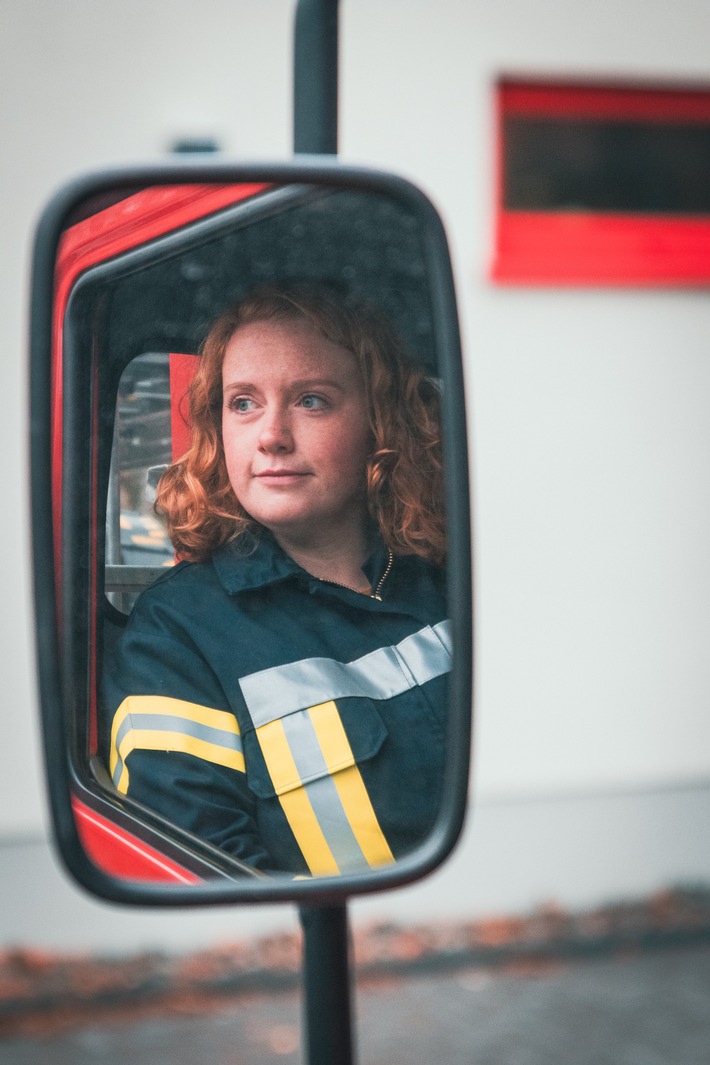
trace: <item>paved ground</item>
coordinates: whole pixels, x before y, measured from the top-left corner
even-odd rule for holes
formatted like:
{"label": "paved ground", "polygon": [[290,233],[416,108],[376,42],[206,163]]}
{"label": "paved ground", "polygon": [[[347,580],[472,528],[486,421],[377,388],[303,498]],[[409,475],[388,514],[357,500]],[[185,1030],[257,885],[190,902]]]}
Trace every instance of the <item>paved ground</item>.
{"label": "paved ground", "polygon": [[[671,890],[574,914],[550,905],[527,915],[468,922],[430,922],[417,926],[382,923],[354,928],[352,939],[358,977],[356,1035],[361,1065],[710,1065],[710,887]],[[300,935],[286,933],[190,954],[152,953],[119,957],[55,954],[28,949],[0,952],[0,1065],[219,1065],[295,1065],[302,1062],[299,989],[302,944]]]}
{"label": "paved ground", "polygon": [[[502,967],[465,966],[449,973],[370,979],[362,983],[357,992],[359,1065],[636,1065],[707,1065],[710,1060],[710,945],[690,945],[573,961],[513,961]],[[295,990],[196,1004],[173,1002],[170,1012],[143,1016],[135,1008],[67,1030],[42,1034],[40,1018],[34,1031],[0,1040],[1,1065],[203,1065],[298,1065],[302,1060],[299,1048],[299,997]]]}

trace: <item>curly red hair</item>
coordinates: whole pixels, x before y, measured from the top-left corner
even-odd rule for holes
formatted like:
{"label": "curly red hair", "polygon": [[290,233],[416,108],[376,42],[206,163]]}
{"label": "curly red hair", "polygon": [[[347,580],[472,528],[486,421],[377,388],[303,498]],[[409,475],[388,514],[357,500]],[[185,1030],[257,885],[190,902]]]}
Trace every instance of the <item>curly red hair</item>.
{"label": "curly red hair", "polygon": [[295,284],[261,289],[223,312],[213,325],[202,346],[200,364],[188,393],[191,442],[188,452],[168,468],[158,486],[156,510],[165,517],[174,547],[182,559],[202,561],[224,544],[259,525],[240,506],[228,479],[222,444],[222,365],[229,340],[241,326],[258,322],[306,321],[333,343],[351,352],[356,357],[366,388],[373,444],[366,468],[368,510],[386,544],[395,555],[415,554],[441,565],[445,559],[446,543],[438,386],[408,357],[387,319],[370,305],[350,306],[327,287]]}

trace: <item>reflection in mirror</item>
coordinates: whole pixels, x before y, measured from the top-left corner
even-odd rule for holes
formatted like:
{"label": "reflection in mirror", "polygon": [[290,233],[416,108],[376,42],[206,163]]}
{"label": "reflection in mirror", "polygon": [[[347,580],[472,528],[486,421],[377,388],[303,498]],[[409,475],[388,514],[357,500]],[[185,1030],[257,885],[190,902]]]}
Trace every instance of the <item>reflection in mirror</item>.
{"label": "reflection in mirror", "polygon": [[415,218],[383,194],[295,186],[261,189],[229,207],[125,252],[78,285],[68,314],[67,345],[91,338],[100,383],[96,456],[104,604],[99,625],[96,774],[130,805],[153,812],[159,821],[268,875],[322,876],[361,872],[390,864],[425,842],[438,813],[447,757],[447,680],[452,660],[445,594],[446,543],[440,401],[426,262]]}
{"label": "reflection in mirror", "polygon": [[174,565],[174,551],[163,523],[157,518],[154,508],[156,488],[160,476],[172,460],[172,435],[170,415],[170,360],[168,354],[153,353],[138,356],[130,362],[121,375],[118,388],[106,509],[104,590],[110,603],[124,613],[129,613],[139,592],[160,575],[160,569]]}

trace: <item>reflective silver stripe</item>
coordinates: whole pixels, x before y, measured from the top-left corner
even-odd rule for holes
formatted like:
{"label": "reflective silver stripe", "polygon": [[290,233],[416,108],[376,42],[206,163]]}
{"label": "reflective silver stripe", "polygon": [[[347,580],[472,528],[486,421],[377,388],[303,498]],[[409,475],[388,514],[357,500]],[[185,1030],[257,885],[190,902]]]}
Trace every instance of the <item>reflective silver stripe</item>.
{"label": "reflective silver stripe", "polygon": [[[283,723],[284,731],[302,783],[306,786],[306,792],[321,830],[341,872],[368,869],[369,865],[357,841],[319,744],[309,714],[300,714],[288,718]],[[294,780],[294,786],[300,783]]]}
{"label": "reflective silver stripe", "polygon": [[114,739],[114,748],[118,755],[118,760],[113,773],[113,783],[117,786],[123,771],[124,763],[120,756],[122,741],[131,732],[136,730],[182,734],[228,750],[243,753],[241,738],[238,734],[208,726],[184,717],[160,714],[134,713],[128,715],[119,728]]}
{"label": "reflective silver stripe", "polygon": [[307,707],[331,700],[348,697],[364,697],[376,700],[389,699],[450,671],[452,663],[450,621],[446,620],[433,627],[427,626],[395,645],[378,649],[347,664],[328,658],[310,658],[253,673],[242,678],[240,685],[254,725],[258,727]]}
{"label": "reflective silver stripe", "polygon": [[312,722],[308,714],[300,714],[291,716],[283,722],[284,732],[299,776],[289,783],[288,787],[295,787],[321,777],[329,772],[324,756],[314,730]]}
{"label": "reflective silver stripe", "polygon": [[447,619],[433,626],[433,631],[441,642],[450,659],[452,658],[453,654],[452,628],[450,620]]}
{"label": "reflective silver stripe", "polygon": [[310,783],[307,787],[307,794],[320,828],[341,873],[363,871],[370,867],[354,835],[338,794],[333,777],[326,776]]}
{"label": "reflective silver stripe", "polygon": [[124,737],[129,731],[139,729],[182,733],[215,745],[221,746],[238,751],[242,751],[241,737],[234,733],[201,724],[183,717],[145,713],[133,713],[123,722],[116,735],[115,744],[118,750]]}

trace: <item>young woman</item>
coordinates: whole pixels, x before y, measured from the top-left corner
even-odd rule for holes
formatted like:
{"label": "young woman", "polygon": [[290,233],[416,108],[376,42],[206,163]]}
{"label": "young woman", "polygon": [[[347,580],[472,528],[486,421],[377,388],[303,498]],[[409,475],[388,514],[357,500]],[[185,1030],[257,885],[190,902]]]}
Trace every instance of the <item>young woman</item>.
{"label": "young woman", "polygon": [[436,815],[445,762],[447,679],[452,660],[444,594],[445,531],[437,389],[404,353],[386,320],[368,308],[350,308],[326,289],[297,285],[260,291],[224,313],[209,332],[189,397],[192,447],[163,477],[157,499],[181,562],[142,594],[104,674],[104,696],[113,714],[110,767],[115,786],[182,827],[260,869],[314,875],[354,872],[391,862],[424,839]]}

